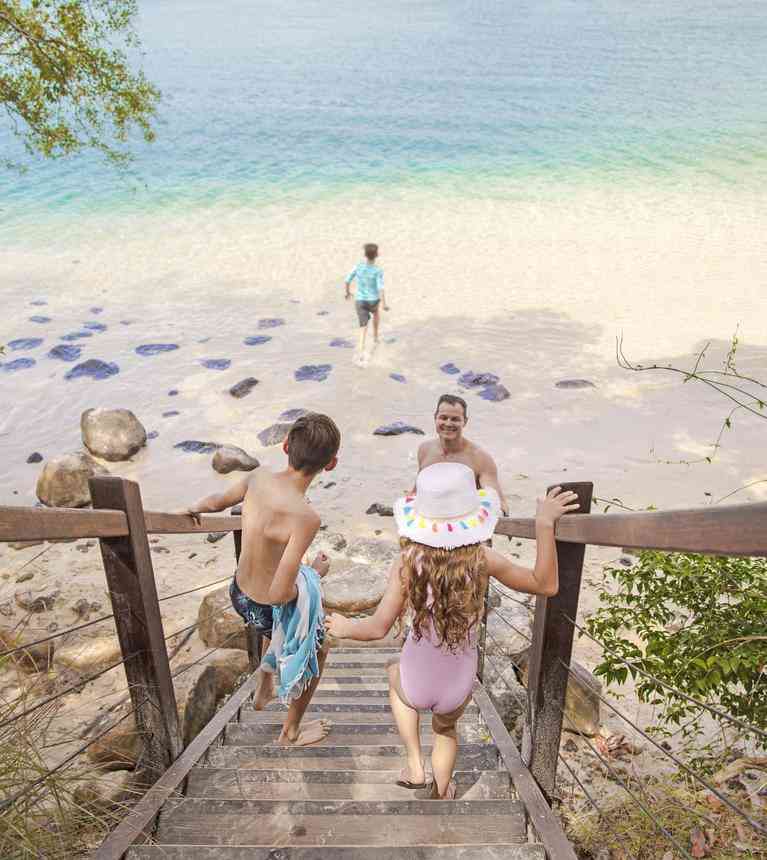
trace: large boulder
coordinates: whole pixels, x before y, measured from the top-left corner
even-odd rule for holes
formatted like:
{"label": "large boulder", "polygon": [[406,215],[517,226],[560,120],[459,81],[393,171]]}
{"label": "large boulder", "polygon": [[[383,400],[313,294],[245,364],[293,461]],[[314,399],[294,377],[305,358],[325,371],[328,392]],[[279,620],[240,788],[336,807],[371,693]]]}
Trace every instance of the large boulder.
{"label": "large boulder", "polygon": [[204,644],[210,648],[215,647],[222,647],[247,651],[247,641],[245,627],[242,619],[232,608],[229,592],[229,586],[227,585],[207,594],[201,602],[198,613],[198,633]]}
{"label": "large boulder", "polygon": [[54,655],[53,662],[55,666],[69,669],[86,676],[97,673],[120,662],[122,654],[117,636],[111,633],[102,633],[91,636],[81,636],[58,647]]}
{"label": "large boulder", "polygon": [[337,611],[347,615],[372,609],[378,605],[386,589],[387,577],[385,569],[359,564],[347,569],[335,572],[331,571],[323,580],[323,604],[326,610]]}
{"label": "large boulder", "polygon": [[530,643],[531,631],[529,620],[527,616],[520,613],[515,615],[508,619],[505,611],[502,617],[492,609],[488,614],[486,648],[488,654],[498,662],[505,663],[526,651]]}
{"label": "large boulder", "polygon": [[212,459],[212,466],[215,471],[221,474],[227,474],[233,471],[251,471],[257,468],[260,464],[258,460],[252,457],[245,451],[241,448],[231,445],[224,445],[216,451]]}
{"label": "large boulder", "polygon": [[58,457],[47,461],[37,481],[36,490],[37,497],[44,505],[52,507],[69,507],[73,508],[86,507],[92,504],[88,482],[91,477],[110,474],[108,470],[100,464],[88,453],[80,451]]}
{"label": "large boulder", "polygon": [[10,628],[0,627],[0,646],[3,651],[12,650],[20,647],[24,650],[17,651],[9,658],[26,673],[34,673],[46,671],[51,667],[56,639],[38,644],[31,644],[41,637],[27,630],[17,631]]}
{"label": "large boulder", "polygon": [[397,555],[399,548],[394,542],[367,538],[357,538],[351,542],[346,549],[347,556],[356,563],[379,564],[388,564]]}
{"label": "large boulder", "polygon": [[493,662],[486,660],[485,666],[485,685],[494,704],[506,728],[518,741],[521,737],[521,724],[527,713],[528,705],[527,691],[517,678],[514,666],[509,663],[502,663],[497,659]]}
{"label": "large boulder", "polygon": [[96,456],[109,461],[121,461],[128,460],[146,444],[147,434],[143,425],[130,410],[119,408],[115,409],[97,408],[84,411],[81,417],[81,427],[83,443],[90,452]]}
{"label": "large boulder", "polygon": [[[133,716],[122,720],[105,733],[96,741],[88,747],[86,754],[88,759],[95,764],[106,770],[123,770],[135,768],[138,762],[141,750],[141,738]],[[108,715],[111,721],[122,716],[125,711],[121,711]],[[98,725],[94,731],[104,731]],[[126,705],[124,709],[128,709],[131,705]]]}

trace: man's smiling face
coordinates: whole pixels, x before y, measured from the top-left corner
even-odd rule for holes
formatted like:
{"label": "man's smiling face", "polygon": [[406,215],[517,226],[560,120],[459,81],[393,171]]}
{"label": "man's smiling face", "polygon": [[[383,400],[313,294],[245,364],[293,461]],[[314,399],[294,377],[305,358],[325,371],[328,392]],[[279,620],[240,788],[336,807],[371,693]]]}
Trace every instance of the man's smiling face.
{"label": "man's smiling face", "polygon": [[451,404],[443,401],[439,406],[435,416],[435,426],[436,432],[439,438],[446,442],[454,442],[460,439],[464,428],[466,424],[466,419],[463,408],[460,404]]}

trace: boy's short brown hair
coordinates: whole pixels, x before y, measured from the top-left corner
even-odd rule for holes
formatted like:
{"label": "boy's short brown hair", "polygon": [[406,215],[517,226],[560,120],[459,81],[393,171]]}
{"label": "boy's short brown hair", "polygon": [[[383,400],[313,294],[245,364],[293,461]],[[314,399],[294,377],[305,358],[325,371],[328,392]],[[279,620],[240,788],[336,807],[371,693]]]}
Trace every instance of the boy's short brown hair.
{"label": "boy's short brown hair", "polygon": [[337,454],[340,446],[340,432],[334,421],[325,414],[310,413],[297,419],[288,434],[288,459],[290,467],[307,475],[313,475],[323,470]]}
{"label": "boy's short brown hair", "polygon": [[366,243],[363,248],[365,256],[371,262],[377,258],[378,254],[378,245],[374,243]]}

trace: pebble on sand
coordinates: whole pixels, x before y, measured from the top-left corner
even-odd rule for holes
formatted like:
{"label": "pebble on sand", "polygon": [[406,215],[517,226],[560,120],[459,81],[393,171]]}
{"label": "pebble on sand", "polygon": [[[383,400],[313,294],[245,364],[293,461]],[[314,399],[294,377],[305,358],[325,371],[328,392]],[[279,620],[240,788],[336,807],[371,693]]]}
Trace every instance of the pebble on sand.
{"label": "pebble on sand", "polygon": [[81,353],[81,347],[64,344],[58,344],[47,353],[47,358],[57,359],[69,362],[73,361],[80,357]]}
{"label": "pebble on sand", "polygon": [[233,385],[229,390],[230,395],[238,399],[244,398],[246,396],[252,391],[255,386],[259,384],[259,380],[254,377],[248,377]]}
{"label": "pebble on sand", "polygon": [[583,379],[566,379],[555,382],[555,387],[562,389],[572,389],[595,388],[596,386],[593,382]]}
{"label": "pebble on sand", "polygon": [[135,348],[135,353],[142,356],[153,356],[161,353],[173,351],[179,348],[178,344],[164,343],[158,343],[156,344],[142,344]]}
{"label": "pebble on sand", "polygon": [[320,365],[306,365],[301,367],[295,371],[294,376],[297,381],[322,381],[328,378],[333,365],[327,364]]}
{"label": "pebble on sand", "polygon": [[0,370],[4,372],[14,372],[20,370],[27,369],[35,366],[36,362],[34,359],[24,357],[12,360],[11,362],[0,363]]}
{"label": "pebble on sand", "polygon": [[98,332],[102,332],[107,330],[107,326],[105,324],[93,321],[88,321],[83,324],[83,328]]}
{"label": "pebble on sand", "polygon": [[389,424],[383,425],[379,427],[374,431],[374,435],[387,436],[395,436],[409,433],[417,435],[425,435],[424,431],[412,425],[407,424],[401,421],[396,421]]}
{"label": "pebble on sand", "polygon": [[65,379],[69,380],[84,377],[88,377],[94,379],[104,379],[119,373],[119,367],[117,364],[103,361],[98,359],[89,359],[84,362],[75,366],[65,375]]}
{"label": "pebble on sand", "polygon": [[50,317],[39,315],[34,315],[28,319],[29,321],[40,324],[48,323],[52,321]]}
{"label": "pebble on sand", "polygon": [[41,453],[37,452],[32,452],[28,457],[26,461],[27,464],[33,464],[38,463],[43,461],[43,457]]}
{"label": "pebble on sand", "polygon": [[174,448],[182,450],[188,453],[194,453],[207,454],[212,453],[219,449],[221,445],[217,443],[208,442],[196,440],[184,440],[184,441],[174,444]]}
{"label": "pebble on sand", "polygon": [[219,358],[221,359],[204,359],[200,362],[202,366],[208,369],[219,370],[227,370],[231,365],[231,359]]}
{"label": "pebble on sand", "polygon": [[177,410],[168,410],[170,411],[163,412],[162,415],[163,418],[173,417],[178,415],[181,413]]}
{"label": "pebble on sand", "polygon": [[259,320],[258,325],[258,329],[267,329],[282,326],[285,324],[285,320],[280,318],[267,318]]}
{"label": "pebble on sand", "polygon": [[103,312],[103,308],[101,307],[90,307],[90,312],[95,315],[101,314]]}
{"label": "pebble on sand", "polygon": [[61,336],[60,340],[67,341],[73,341],[85,338],[93,337],[93,333],[89,331],[85,331],[81,330],[81,331],[71,333]]}
{"label": "pebble on sand", "polygon": [[402,383],[406,383],[406,378],[404,375],[397,373],[391,373],[390,378],[395,381]]}
{"label": "pebble on sand", "polygon": [[460,376],[458,383],[465,387],[472,388],[491,386],[496,384],[500,381],[500,377],[495,374],[487,372],[476,373],[473,371],[467,371]]}
{"label": "pebble on sand", "polygon": [[492,402],[499,402],[509,398],[510,397],[510,393],[506,387],[501,384],[493,384],[483,389],[479,392],[479,396],[483,399]]}
{"label": "pebble on sand", "polygon": [[330,342],[329,346],[348,349],[352,349],[355,345],[350,341],[343,338],[335,338]]}
{"label": "pebble on sand", "polygon": [[22,338],[20,339],[12,340],[7,345],[9,350],[14,351],[30,350],[39,347],[43,342],[43,338]]}
{"label": "pebble on sand", "polygon": [[266,335],[257,335],[248,337],[244,340],[244,344],[250,346],[260,345],[269,342],[273,337]]}
{"label": "pebble on sand", "polygon": [[450,362],[440,366],[440,370],[445,373],[451,375],[455,375],[460,373],[460,370],[454,363]]}

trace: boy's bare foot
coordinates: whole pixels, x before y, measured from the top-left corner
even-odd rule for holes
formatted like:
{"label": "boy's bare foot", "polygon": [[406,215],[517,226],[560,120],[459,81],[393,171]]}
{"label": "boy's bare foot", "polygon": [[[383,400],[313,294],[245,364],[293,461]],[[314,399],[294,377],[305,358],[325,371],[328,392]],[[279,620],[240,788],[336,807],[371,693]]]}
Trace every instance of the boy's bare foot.
{"label": "boy's bare foot", "polygon": [[285,747],[301,747],[321,742],[328,736],[332,725],[329,721],[320,719],[308,722],[294,730],[282,730],[276,742],[279,745]]}
{"label": "boy's bare foot", "polygon": [[275,697],[272,674],[262,670],[260,683],[254,698],[254,710],[263,710]]}

